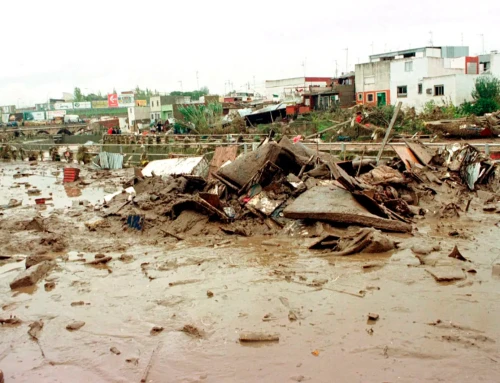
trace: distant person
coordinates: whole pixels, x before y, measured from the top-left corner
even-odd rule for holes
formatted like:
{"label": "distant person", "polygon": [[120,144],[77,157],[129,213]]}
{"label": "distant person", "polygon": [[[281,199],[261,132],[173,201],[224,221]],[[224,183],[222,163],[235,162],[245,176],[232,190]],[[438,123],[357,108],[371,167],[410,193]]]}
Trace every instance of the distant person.
{"label": "distant person", "polygon": [[160,134],[162,131],[162,127],[163,125],[160,119],[157,124],[157,130]]}
{"label": "distant person", "polygon": [[113,128],[110,127],[108,130],[107,134],[110,135],[114,134],[113,133]]}

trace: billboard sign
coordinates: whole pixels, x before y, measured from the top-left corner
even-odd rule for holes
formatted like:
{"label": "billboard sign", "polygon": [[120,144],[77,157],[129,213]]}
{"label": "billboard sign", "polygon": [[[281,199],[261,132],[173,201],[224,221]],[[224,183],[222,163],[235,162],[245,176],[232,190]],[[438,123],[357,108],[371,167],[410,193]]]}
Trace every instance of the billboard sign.
{"label": "billboard sign", "polygon": [[100,109],[104,108],[108,108],[108,101],[106,100],[100,100],[96,101],[92,101],[91,106],[92,104],[92,108]]}
{"label": "billboard sign", "polygon": [[131,107],[135,106],[134,97],[134,95],[132,94],[121,94],[119,95],[118,96],[118,106],[121,107]]}
{"label": "billboard sign", "polygon": [[74,109],[90,109],[92,107],[92,103],[90,102],[74,102],[73,105],[74,105]]}
{"label": "billboard sign", "polygon": [[135,105],[140,107],[144,107],[148,106],[147,100],[135,100]]}
{"label": "billboard sign", "polygon": [[18,122],[22,122],[23,120],[23,113],[13,113],[9,114],[9,122],[17,121]]}
{"label": "billboard sign", "polygon": [[73,109],[73,103],[69,102],[59,102],[54,104],[54,108],[57,110],[64,110]]}
{"label": "billboard sign", "polygon": [[116,94],[108,94],[108,107],[111,108],[115,108],[119,107],[118,95]]}
{"label": "billboard sign", "polygon": [[47,119],[50,120],[57,118],[64,118],[64,117],[66,114],[66,110],[58,110],[54,111],[48,111],[47,114]]}
{"label": "billboard sign", "polygon": [[26,112],[24,113],[24,117],[25,121],[41,121],[45,120],[45,112],[41,111],[43,112],[38,111],[40,112]]}

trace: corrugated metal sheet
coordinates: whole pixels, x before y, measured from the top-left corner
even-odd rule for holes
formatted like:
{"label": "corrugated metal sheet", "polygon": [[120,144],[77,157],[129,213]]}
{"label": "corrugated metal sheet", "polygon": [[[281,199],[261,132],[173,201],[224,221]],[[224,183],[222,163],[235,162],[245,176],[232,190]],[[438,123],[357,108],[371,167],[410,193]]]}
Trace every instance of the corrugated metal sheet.
{"label": "corrugated metal sheet", "polygon": [[93,163],[94,166],[101,169],[123,169],[123,155],[115,153],[101,152],[94,158]]}
{"label": "corrugated metal sheet", "polygon": [[162,160],[151,161],[142,171],[142,174],[147,177],[151,177],[153,172],[157,176],[166,176],[176,174],[186,174],[206,177],[208,173],[208,163],[204,157],[193,157],[177,158]]}

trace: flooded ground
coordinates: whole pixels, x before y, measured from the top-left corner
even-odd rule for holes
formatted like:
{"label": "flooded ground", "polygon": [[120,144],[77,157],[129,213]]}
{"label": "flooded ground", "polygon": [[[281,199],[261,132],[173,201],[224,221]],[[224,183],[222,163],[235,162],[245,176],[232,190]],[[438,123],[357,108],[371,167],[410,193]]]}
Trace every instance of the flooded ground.
{"label": "flooded ground", "polygon": [[[36,166],[20,163],[1,166],[0,205],[12,199],[22,200],[23,206],[4,210],[0,220],[1,256],[13,258],[0,261],[0,318],[18,317],[21,324],[0,326],[0,365],[7,382],[141,382],[238,382],[495,382],[500,374],[500,305],[500,277],[493,272],[493,265],[500,260],[500,215],[481,211],[483,202],[475,198],[469,212],[454,218],[439,218],[432,209],[415,226],[414,235],[390,235],[401,244],[397,251],[383,254],[361,254],[343,257],[325,257],[326,253],[307,250],[313,239],[296,236],[263,236],[248,238],[229,236],[193,236],[182,241],[145,232],[127,231],[114,223],[90,232],[85,225],[99,214],[94,208],[108,194],[121,189],[121,182],[134,173],[129,169],[109,175],[82,170],[83,184],[62,185],[60,168],[47,162]],[[34,288],[11,290],[9,284],[24,267],[24,256],[42,252],[55,258],[58,266]],[[245,330],[279,335],[279,342],[239,343],[239,334]],[[463,280],[439,283],[429,272],[448,267],[463,269]],[[54,205],[42,210],[26,192],[32,186],[52,195]],[[420,261],[409,248],[423,243],[441,248]],[[26,224],[42,214],[44,231],[26,230]],[[113,258],[109,263],[97,266],[85,264],[100,253]],[[30,323],[42,320],[44,325],[35,341],[28,333]],[[447,257],[455,245],[470,263]],[[78,320],[86,323],[77,331],[68,331],[65,326]],[[379,320],[368,320],[368,313],[378,314]],[[28,182],[31,186],[13,187],[16,182]],[[13,179],[16,172],[34,174]],[[81,206],[79,201],[88,201],[92,206]]]}

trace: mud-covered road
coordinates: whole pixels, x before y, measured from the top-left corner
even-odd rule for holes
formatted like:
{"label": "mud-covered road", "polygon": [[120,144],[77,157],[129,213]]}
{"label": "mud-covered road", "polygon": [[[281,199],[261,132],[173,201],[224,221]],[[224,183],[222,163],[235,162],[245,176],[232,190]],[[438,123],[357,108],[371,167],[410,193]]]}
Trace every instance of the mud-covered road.
{"label": "mud-covered road", "polygon": [[[308,228],[286,235],[244,237],[185,233],[185,240],[154,234],[148,226],[141,232],[125,230],[115,222],[90,232],[85,224],[101,213],[95,209],[106,195],[119,190],[122,181],[133,174],[131,169],[104,175],[83,170],[84,184],[62,185],[60,172],[55,165],[2,164],[1,168],[0,205],[7,205],[12,198],[23,201],[22,206],[1,210],[0,226],[0,284],[0,319],[19,318],[21,323],[0,325],[0,367],[7,382],[169,382],[496,382],[500,374],[500,272],[497,276],[494,264],[500,262],[500,215],[483,211],[484,200],[474,197],[469,212],[460,211],[460,217],[446,218],[430,208],[423,220],[417,220],[413,235],[389,235],[400,243],[399,249],[391,253],[324,258],[325,253],[307,250],[314,239],[304,235]],[[38,252],[55,259],[56,266],[36,287],[11,290],[9,284],[25,267],[23,259]],[[246,331],[279,334],[279,342],[240,343],[239,334]],[[449,270],[464,276],[452,282],[439,282],[431,275]],[[36,207],[33,199],[48,196],[52,192],[53,206]],[[439,249],[419,258],[411,249],[425,245]],[[44,323],[34,339],[27,331],[35,320]],[[91,265],[97,253],[112,257],[107,264]],[[469,262],[448,257],[455,245]],[[34,217],[41,217],[42,227],[27,226]],[[65,328],[74,322],[86,322],[77,331]],[[453,194],[443,189],[441,198],[449,203]],[[28,196],[27,190],[37,187],[42,194]],[[378,320],[368,320],[368,313],[378,314]],[[16,173],[33,175],[13,178]]]}

